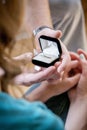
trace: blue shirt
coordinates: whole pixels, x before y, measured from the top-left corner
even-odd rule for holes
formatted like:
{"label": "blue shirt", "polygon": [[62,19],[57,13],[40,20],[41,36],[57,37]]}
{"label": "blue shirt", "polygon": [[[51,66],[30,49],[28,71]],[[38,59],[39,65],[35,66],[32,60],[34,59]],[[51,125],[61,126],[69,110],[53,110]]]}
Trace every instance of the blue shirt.
{"label": "blue shirt", "polygon": [[60,118],[58,117],[54,114],[48,109],[47,108],[42,102],[29,102],[23,99],[16,99],[5,93],[0,92],[0,130],[8,130],[6,129],[11,130],[64,130],[64,126]]}

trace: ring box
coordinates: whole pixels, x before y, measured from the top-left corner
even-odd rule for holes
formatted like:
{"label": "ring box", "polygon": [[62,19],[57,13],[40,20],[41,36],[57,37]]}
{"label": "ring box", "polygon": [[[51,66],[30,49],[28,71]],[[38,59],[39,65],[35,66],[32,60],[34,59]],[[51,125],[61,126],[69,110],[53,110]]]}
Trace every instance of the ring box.
{"label": "ring box", "polygon": [[43,67],[48,67],[52,65],[54,65],[55,62],[59,61],[62,53],[61,44],[60,46],[60,41],[56,38],[51,37],[43,35],[39,37],[39,42],[41,50],[38,54],[33,57],[32,62],[33,64]]}

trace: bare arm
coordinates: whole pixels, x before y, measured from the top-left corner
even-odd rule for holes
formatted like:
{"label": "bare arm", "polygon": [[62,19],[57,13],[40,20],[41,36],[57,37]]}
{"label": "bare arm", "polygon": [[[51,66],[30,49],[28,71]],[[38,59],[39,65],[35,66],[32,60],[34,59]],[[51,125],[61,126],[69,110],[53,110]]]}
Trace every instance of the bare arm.
{"label": "bare arm", "polygon": [[65,130],[87,130],[87,53],[86,53],[82,50],[78,50],[78,54],[82,54],[80,56],[79,62],[80,60],[80,65],[82,66],[80,66],[82,70],[81,69],[81,74],[80,79],[76,88],[75,90],[75,88],[69,92],[69,95],[71,103],[67,118],[65,126]]}
{"label": "bare arm", "polygon": [[65,126],[65,130],[87,130],[87,103],[86,98],[84,99],[85,98],[81,99],[78,99],[73,103],[70,105],[70,107],[68,115]]}
{"label": "bare arm", "polygon": [[48,25],[46,26],[52,27],[51,15],[50,14],[49,4],[48,0],[28,0],[27,15],[27,21],[29,25],[30,28],[31,26],[31,30],[36,29],[34,28],[44,25]]}
{"label": "bare arm", "polygon": [[[27,24],[29,27],[30,28],[26,27],[31,30],[31,32],[38,27],[45,25],[49,27],[53,28],[52,23],[50,11],[49,4],[49,0],[28,0],[27,13]],[[55,31],[47,28],[39,32],[37,36],[35,38],[33,42],[35,46],[35,49],[36,47],[38,51],[39,50],[38,37],[41,35],[46,35],[51,36],[56,38],[60,38],[61,36],[61,31],[57,30],[58,31]],[[62,63],[58,70],[59,72],[60,73],[65,70],[67,69],[67,62],[71,61],[70,60],[70,57],[68,51],[64,45],[64,44],[61,43],[62,47],[62,52],[63,52],[61,57],[62,61]]]}

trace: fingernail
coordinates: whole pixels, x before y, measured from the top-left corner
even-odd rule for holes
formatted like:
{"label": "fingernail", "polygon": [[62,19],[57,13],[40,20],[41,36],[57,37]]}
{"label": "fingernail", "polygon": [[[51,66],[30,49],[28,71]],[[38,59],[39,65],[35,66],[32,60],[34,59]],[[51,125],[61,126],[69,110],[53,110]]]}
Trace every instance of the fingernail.
{"label": "fingernail", "polygon": [[81,53],[79,57],[81,58],[79,59],[86,60],[85,56],[82,54]]}
{"label": "fingernail", "polygon": [[40,71],[41,69],[41,67],[37,66],[36,66],[33,68],[37,71]]}

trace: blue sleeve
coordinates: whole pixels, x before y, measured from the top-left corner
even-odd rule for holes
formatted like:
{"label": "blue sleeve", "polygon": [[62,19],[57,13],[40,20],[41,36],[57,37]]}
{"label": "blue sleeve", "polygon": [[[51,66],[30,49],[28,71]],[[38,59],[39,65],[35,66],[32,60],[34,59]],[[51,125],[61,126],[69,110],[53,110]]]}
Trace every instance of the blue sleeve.
{"label": "blue sleeve", "polygon": [[43,103],[39,102],[29,102],[23,99],[15,99],[8,95],[3,93],[0,93],[0,129],[2,128],[8,130],[6,129],[11,130],[9,129],[14,130],[21,130],[19,129],[24,130],[64,130],[64,126],[60,118],[59,118],[48,109],[46,107]]}

